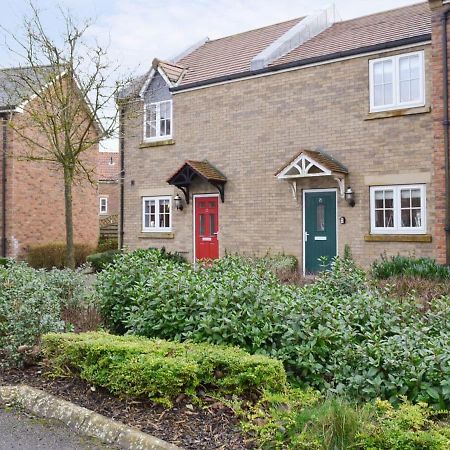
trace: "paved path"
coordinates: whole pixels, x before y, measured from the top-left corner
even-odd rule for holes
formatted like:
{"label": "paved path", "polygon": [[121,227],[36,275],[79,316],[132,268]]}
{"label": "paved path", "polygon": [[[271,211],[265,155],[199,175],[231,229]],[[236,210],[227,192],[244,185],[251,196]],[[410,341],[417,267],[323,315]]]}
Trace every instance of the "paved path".
{"label": "paved path", "polygon": [[25,414],[0,408],[0,450],[100,450],[111,449],[111,447],[104,445],[93,439],[84,437],[77,434],[64,425],[57,422],[34,418]]}

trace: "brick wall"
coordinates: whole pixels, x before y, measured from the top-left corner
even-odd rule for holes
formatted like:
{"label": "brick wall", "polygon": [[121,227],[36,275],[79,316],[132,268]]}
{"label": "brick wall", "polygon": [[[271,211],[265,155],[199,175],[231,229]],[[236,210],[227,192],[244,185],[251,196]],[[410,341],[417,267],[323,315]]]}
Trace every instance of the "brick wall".
{"label": "brick wall", "polygon": [[[192,259],[192,202],[182,211],[173,211],[173,237],[161,240],[141,232],[141,195],[174,193],[165,181],[186,159],[207,160],[227,176],[225,203],[219,203],[220,252],[263,254],[268,251],[294,254],[302,261],[302,189],[338,187],[336,182],[325,177],[300,181],[298,199],[294,201],[288,184],[275,178],[274,173],[303,148],[322,148],[350,169],[347,184],[351,184],[356,196],[356,207],[350,208],[343,199],[338,198],[338,216],[346,216],[346,225],[338,225],[338,241],[339,253],[348,244],[359,263],[367,265],[383,252],[435,256],[437,243],[389,242],[366,242],[364,236],[369,233],[369,188],[365,176],[390,176],[394,180],[414,172],[430,180],[427,184],[427,232],[434,235],[436,231],[435,216],[435,186],[432,175],[433,119],[429,112],[367,121],[369,105],[368,78],[368,56],[353,59],[174,94],[174,145],[139,148],[142,138],[142,117],[135,112],[143,109],[139,102],[130,107],[125,125],[125,207],[124,243],[129,248],[162,246],[184,252]],[[425,50],[427,106],[430,106],[432,83],[430,72],[431,46],[424,45],[413,50]],[[211,185],[195,182],[191,190],[192,194],[217,192]],[[369,58],[388,56],[384,53]]]}
{"label": "brick wall", "polygon": [[[28,161],[21,159],[27,144],[10,129],[8,142],[9,148],[8,166],[9,172],[7,187],[7,250],[8,256],[17,257],[23,257],[30,246],[54,242],[65,242],[64,190],[62,173],[57,169],[45,163]],[[73,188],[74,241],[78,243],[85,243],[93,246],[97,244],[99,233],[97,187],[84,180],[78,181]],[[84,154],[86,166],[95,169],[98,149],[96,145],[90,150]],[[26,125],[27,121],[26,114],[15,115],[14,120]]]}
{"label": "brick wall", "polygon": [[[104,197],[108,198],[108,210],[106,214],[100,214],[101,217],[119,214],[119,185],[117,181],[103,181],[98,183],[98,197]],[[98,203],[99,206],[99,200]]]}
{"label": "brick wall", "polygon": [[[433,83],[433,122],[434,144],[432,157],[433,159],[433,178],[435,183],[436,195],[434,234],[435,255],[439,262],[446,263],[446,249],[445,222],[446,195],[445,188],[445,156],[443,115],[444,111],[443,106],[443,86],[442,53],[442,29],[441,18],[444,8],[442,4],[442,0],[431,0],[430,4],[432,11],[432,56],[431,67]],[[450,38],[450,18],[447,25],[447,33]],[[448,46],[448,53],[450,56],[450,46]]]}

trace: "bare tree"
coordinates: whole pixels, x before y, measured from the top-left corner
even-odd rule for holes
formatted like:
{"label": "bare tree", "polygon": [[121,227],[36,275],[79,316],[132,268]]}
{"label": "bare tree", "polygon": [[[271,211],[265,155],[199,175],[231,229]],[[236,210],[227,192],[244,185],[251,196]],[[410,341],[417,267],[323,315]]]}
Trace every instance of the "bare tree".
{"label": "bare tree", "polygon": [[[118,67],[109,62],[106,49],[97,43],[90,45],[87,41],[87,31],[90,25],[89,20],[79,25],[70,13],[60,10],[60,18],[65,27],[63,33],[54,40],[41,20],[41,12],[31,3],[31,16],[24,20],[23,34],[7,31],[12,43],[8,47],[20,60],[20,70],[12,71],[8,88],[12,98],[11,105],[17,105],[11,114],[10,126],[26,144],[26,150],[18,157],[33,161],[41,161],[59,171],[64,181],[65,222],[67,251],[66,262],[68,267],[75,268],[72,193],[74,184],[86,180],[95,182],[95,165],[88,157],[89,152],[103,140],[115,136],[118,115],[113,101],[126,82],[118,82]],[[23,113],[24,120],[12,120],[18,111]]]}

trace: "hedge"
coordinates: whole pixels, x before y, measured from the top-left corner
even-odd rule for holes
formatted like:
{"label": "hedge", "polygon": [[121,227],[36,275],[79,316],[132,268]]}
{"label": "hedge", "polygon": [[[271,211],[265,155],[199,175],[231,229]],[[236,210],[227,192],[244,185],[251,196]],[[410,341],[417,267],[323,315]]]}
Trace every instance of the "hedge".
{"label": "hedge", "polygon": [[182,343],[131,336],[115,336],[103,332],[99,333],[66,334],[50,333],[43,337],[43,354],[54,375],[75,375],[88,382],[105,388],[115,395],[137,398],[149,398],[166,404],[181,394],[195,395],[200,386],[205,393],[247,395],[267,389],[278,391],[286,388],[286,376],[282,364],[278,361],[262,355],[250,355],[241,349],[207,344]]}
{"label": "hedge", "polygon": [[[50,243],[42,245],[30,247],[27,254],[27,261],[30,266],[36,269],[44,268],[49,269],[56,268],[61,269],[66,267],[66,244],[62,243]],[[75,244],[74,247],[75,261],[76,267],[78,267],[85,263],[88,255],[92,253],[94,248],[86,244]]]}

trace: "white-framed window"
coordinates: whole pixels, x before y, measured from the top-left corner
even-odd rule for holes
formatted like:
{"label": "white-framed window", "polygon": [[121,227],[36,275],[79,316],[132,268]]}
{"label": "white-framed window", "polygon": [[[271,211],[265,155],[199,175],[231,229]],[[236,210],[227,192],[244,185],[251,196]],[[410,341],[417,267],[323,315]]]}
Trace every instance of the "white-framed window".
{"label": "white-framed window", "polygon": [[383,111],[422,106],[425,106],[425,81],[424,58],[423,50],[417,52],[407,53],[384,58],[369,60],[370,109],[371,112]]}
{"label": "white-framed window", "polygon": [[100,197],[99,200],[99,206],[100,214],[107,214],[108,210],[108,198],[106,197]]}
{"label": "white-framed window", "polygon": [[148,103],[144,105],[144,141],[150,141],[172,138],[172,100],[171,100],[152,103]]}
{"label": "white-framed window", "polygon": [[423,184],[411,185],[374,186],[370,188],[371,231],[374,234],[421,234],[426,233],[426,186]]}
{"label": "white-framed window", "polygon": [[163,196],[159,197],[142,197],[142,228],[144,232],[155,231],[171,231],[172,221],[171,213],[172,209],[172,200],[170,196]]}

